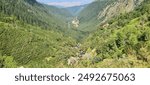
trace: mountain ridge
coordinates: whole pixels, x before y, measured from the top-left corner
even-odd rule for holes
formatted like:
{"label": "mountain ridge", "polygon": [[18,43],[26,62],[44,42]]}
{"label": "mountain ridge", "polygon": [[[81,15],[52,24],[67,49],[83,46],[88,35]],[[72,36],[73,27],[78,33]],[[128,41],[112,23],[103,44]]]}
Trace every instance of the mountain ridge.
{"label": "mountain ridge", "polygon": [[[56,15],[49,12],[50,11],[54,11],[50,9],[51,7],[49,8],[47,7],[43,4],[39,3],[35,0],[14,0],[12,1],[8,0],[2,0],[0,6],[2,11],[1,12],[8,15],[12,15],[17,17],[17,19],[27,23],[30,24],[37,26],[40,26],[46,29],[52,30],[51,29],[58,31],[62,30],[62,31],[64,30],[59,27],[65,28],[65,24],[67,23],[63,22],[66,20],[61,20],[57,18],[58,17],[53,15]],[[57,10],[59,10],[62,15],[63,18],[64,16],[61,10],[56,8],[57,7],[52,7],[55,8]],[[8,3],[8,7],[7,5]],[[18,9],[19,7],[19,11]],[[9,5],[10,4],[12,5]],[[58,13],[57,14],[58,16]],[[57,30],[58,29],[60,30]]]}
{"label": "mountain ridge", "polygon": [[[93,31],[97,29],[97,25],[98,26],[100,25],[100,23],[104,23],[106,22],[113,17],[114,17],[122,13],[129,12],[136,8],[142,1],[145,1],[143,0],[135,0],[137,1],[131,0],[104,0],[100,1],[102,0],[99,0],[95,1],[87,6],[79,15],[79,20],[80,18],[81,25],[80,29],[84,30],[85,31]],[[89,28],[93,27],[94,26],[93,30]],[[132,5],[137,4],[134,6]],[[125,8],[127,9],[124,9]]]}

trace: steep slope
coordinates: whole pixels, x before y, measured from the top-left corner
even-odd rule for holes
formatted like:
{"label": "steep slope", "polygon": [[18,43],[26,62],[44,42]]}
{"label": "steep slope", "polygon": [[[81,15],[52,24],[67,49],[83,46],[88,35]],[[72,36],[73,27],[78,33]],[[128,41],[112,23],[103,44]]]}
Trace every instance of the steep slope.
{"label": "steep slope", "polygon": [[72,14],[70,13],[71,12],[66,9],[62,8],[58,8],[54,6],[47,5],[43,5],[46,7],[44,8],[48,8],[47,9],[50,14],[52,14],[59,19],[65,20],[70,17],[72,17]]}
{"label": "steep slope", "polygon": [[[45,7],[45,5],[39,3],[34,0],[1,0],[0,3],[0,67],[4,68],[17,67],[62,67],[61,62],[63,64],[67,58],[75,54],[74,51],[76,50],[72,49],[76,44],[76,41],[73,39],[69,37],[65,37],[63,33],[59,31],[61,30],[64,31],[63,27],[65,27],[65,18],[64,20],[56,18],[59,16],[66,17],[67,17],[64,11],[58,11],[61,10],[55,7]],[[63,15],[58,15],[58,13],[57,12],[61,13]],[[54,10],[57,11],[55,14]]]}
{"label": "steep slope", "polygon": [[48,11],[54,11],[51,9],[57,9],[53,7],[46,8],[45,5],[41,4],[37,2],[35,1],[37,0],[1,0],[0,7],[1,12],[0,10],[0,12],[6,14],[10,16],[11,15],[16,16],[18,20],[20,20],[29,24],[35,25],[37,26],[41,26],[41,27],[46,29],[47,28],[55,30],[57,29],[62,30],[62,28],[66,28],[64,27],[66,26],[64,20],[61,20],[54,16],[56,14],[52,14],[52,13]]}
{"label": "steep slope", "polygon": [[97,18],[101,20],[102,18],[102,22],[100,23],[105,23],[105,22],[113,17],[118,15],[122,13],[123,15],[123,13],[127,13],[133,11],[135,8],[136,7],[140,5],[142,1],[143,2],[145,0],[117,0],[119,1],[115,2],[114,3],[109,5],[101,11],[97,17]]}
{"label": "steep slope", "polygon": [[62,67],[61,64],[62,63],[69,57],[73,55],[75,50],[70,48],[75,47],[76,43],[75,40],[71,39],[73,38],[66,37],[60,32],[45,30],[39,27],[34,26],[29,24],[27,24],[21,21],[17,20],[15,16],[8,16],[4,14],[0,13],[0,68],[20,67]]}
{"label": "steep slope", "polygon": [[[82,49],[85,50],[86,48],[86,50],[90,48],[92,49],[96,49],[97,55],[97,56],[92,58],[90,66],[95,67],[130,67],[128,68],[135,67],[150,67],[149,62],[150,64],[150,2],[149,0],[145,0],[142,4],[135,9],[137,10],[131,11],[133,12],[123,14],[116,17],[109,21],[109,24],[111,24],[107,27],[99,27],[99,29],[94,33],[89,36],[85,41]],[[84,61],[85,64],[88,61]],[[82,64],[79,65],[83,66]]]}
{"label": "steep slope", "polygon": [[[100,23],[104,23],[108,21],[107,20],[111,19],[113,17],[118,15],[122,13],[127,13],[131,11],[140,4],[143,0],[98,0],[94,2],[89,5],[81,12],[79,16],[81,24],[80,29],[84,30],[85,31],[92,31],[96,29],[96,26],[100,25]],[[93,29],[90,28],[93,27]]]}
{"label": "steep slope", "polygon": [[100,11],[102,10],[111,3],[114,1],[112,0],[104,0],[100,1],[102,0],[99,0],[95,1],[87,6],[88,7],[84,8],[82,12],[81,11],[79,15],[80,23],[80,28],[78,28],[84,31],[89,31],[89,32],[96,29],[93,29],[97,27],[96,26],[99,22],[97,19],[97,17]]}

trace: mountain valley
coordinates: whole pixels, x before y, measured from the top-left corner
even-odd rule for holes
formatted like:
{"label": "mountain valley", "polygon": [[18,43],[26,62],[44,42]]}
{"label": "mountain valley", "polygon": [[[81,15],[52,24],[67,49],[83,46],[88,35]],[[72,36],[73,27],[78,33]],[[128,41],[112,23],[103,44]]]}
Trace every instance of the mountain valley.
{"label": "mountain valley", "polygon": [[150,4],[150,0],[96,0],[89,4],[78,6],[64,8],[60,8],[40,3],[35,0],[1,0],[0,3],[0,68],[17,68],[21,67],[26,68],[85,68],[120,68],[124,67],[129,68],[143,67],[145,68],[150,67]]}

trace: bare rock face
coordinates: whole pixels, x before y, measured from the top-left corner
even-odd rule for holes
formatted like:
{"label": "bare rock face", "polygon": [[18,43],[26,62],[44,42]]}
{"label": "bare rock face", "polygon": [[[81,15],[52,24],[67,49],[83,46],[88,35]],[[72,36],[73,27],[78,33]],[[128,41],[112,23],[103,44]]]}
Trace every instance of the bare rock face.
{"label": "bare rock face", "polygon": [[117,0],[117,1],[109,5],[105,8],[104,7],[103,11],[100,11],[98,17],[97,15],[97,19],[102,19],[103,17],[103,19],[102,23],[106,22],[108,20],[113,17],[122,13],[127,13],[133,11],[135,8],[136,7],[141,4],[141,2],[145,1],[143,0]]}

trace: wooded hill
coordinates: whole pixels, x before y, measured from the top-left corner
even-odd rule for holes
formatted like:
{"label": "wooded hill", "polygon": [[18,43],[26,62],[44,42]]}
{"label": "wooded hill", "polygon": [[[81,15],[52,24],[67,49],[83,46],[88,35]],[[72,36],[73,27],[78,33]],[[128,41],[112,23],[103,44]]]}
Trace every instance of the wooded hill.
{"label": "wooded hill", "polygon": [[87,49],[89,48],[93,49],[93,48],[97,49],[97,57],[96,57],[92,60],[97,63],[94,64],[90,63],[86,66],[93,67],[131,67],[129,68],[136,67],[150,67],[150,2],[149,0],[145,0],[142,4],[133,11],[129,13],[125,13],[115,17],[108,22],[109,26],[105,27],[99,27],[99,29],[97,29],[95,33],[91,34],[85,41],[83,47],[83,49]]}
{"label": "wooded hill", "polygon": [[[54,30],[61,31],[59,30],[63,31],[63,28],[66,28],[66,24],[64,18],[59,19],[60,16],[61,17],[66,17],[71,16],[68,11],[59,9],[56,7],[50,6],[52,7],[42,4],[39,3],[35,0],[1,0],[0,3],[0,10],[1,10],[0,12],[5,14],[9,16],[14,16],[19,20],[29,24],[31,24],[35,26],[39,26],[43,28],[44,29],[50,29],[48,30],[52,29]],[[59,17],[58,16],[59,14]]]}
{"label": "wooded hill", "polygon": [[[39,3],[34,0],[1,0],[0,3],[0,54],[0,67],[18,67],[22,66],[29,67],[51,67],[60,66],[55,63],[61,64],[59,63],[64,62],[65,59],[73,54],[74,50],[71,51],[70,47],[72,47],[77,44],[76,43],[73,39],[69,37],[65,37],[61,31],[60,33],[60,29],[63,29],[64,26],[62,25],[61,18],[60,20],[55,17],[54,14],[50,14],[49,11],[52,10],[50,7],[45,8],[45,5],[43,5]],[[57,12],[59,10],[58,9],[54,7],[52,8],[54,9],[55,8]],[[49,62],[46,60],[47,58]],[[58,12],[61,13],[61,12],[62,11]],[[57,14],[59,13],[54,13]]]}

